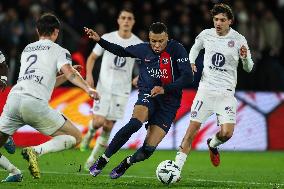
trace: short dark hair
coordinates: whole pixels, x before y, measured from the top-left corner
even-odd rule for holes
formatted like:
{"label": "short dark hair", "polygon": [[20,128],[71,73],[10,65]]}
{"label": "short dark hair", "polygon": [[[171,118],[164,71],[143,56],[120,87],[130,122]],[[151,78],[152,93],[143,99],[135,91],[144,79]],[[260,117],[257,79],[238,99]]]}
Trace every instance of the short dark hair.
{"label": "short dark hair", "polygon": [[232,10],[230,6],[226,4],[222,3],[218,3],[220,4],[215,4],[211,11],[211,16],[214,17],[216,15],[221,13],[226,14],[226,15],[230,21],[231,20],[234,21],[234,15]]}
{"label": "short dark hair", "polygon": [[168,31],[167,27],[164,23],[160,22],[156,22],[152,24],[151,25],[149,29],[149,32],[154,32],[152,33],[157,34],[164,33],[162,32],[168,33]]}
{"label": "short dark hair", "polygon": [[128,8],[124,8],[120,10],[118,16],[122,15],[120,14],[125,11],[125,12],[129,12],[129,13],[133,14],[134,17],[134,11],[132,9]]}
{"label": "short dark hair", "polygon": [[53,33],[55,29],[60,29],[60,22],[58,18],[54,15],[50,13],[45,13],[39,18],[36,24],[37,29],[40,36],[49,36]]}

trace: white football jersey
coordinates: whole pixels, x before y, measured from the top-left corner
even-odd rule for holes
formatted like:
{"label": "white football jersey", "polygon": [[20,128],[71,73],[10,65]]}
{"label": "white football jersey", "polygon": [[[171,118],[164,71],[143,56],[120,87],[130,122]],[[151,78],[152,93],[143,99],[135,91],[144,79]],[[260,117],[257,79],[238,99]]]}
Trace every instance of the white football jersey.
{"label": "white football jersey", "polygon": [[66,64],[72,64],[71,56],[68,50],[65,49],[50,40],[44,39],[30,44],[26,46],[22,53],[21,58],[21,64],[20,71],[17,83],[12,89],[11,93],[17,93],[29,95],[34,97],[40,99],[48,101],[50,98],[56,82],[56,76],[58,71],[60,71],[61,67]]}
{"label": "white football jersey", "polygon": [[[101,56],[103,53],[101,68],[96,90],[97,89],[100,93],[102,91],[114,94],[121,96],[129,96],[131,89],[132,73],[134,65],[135,59],[128,57],[120,57],[109,52],[104,49],[97,43],[93,50],[96,55]],[[102,38],[106,40],[119,45],[125,47],[138,44],[143,42],[136,35],[132,34],[130,38],[124,39],[119,36],[118,31],[113,32],[109,33],[103,35]]]}
{"label": "white football jersey", "polygon": [[227,91],[234,91],[237,83],[237,68],[240,56],[240,49],[243,44],[248,50],[247,58],[242,61],[244,70],[248,71],[252,71],[253,63],[251,59],[251,55],[245,37],[240,34],[236,31],[231,28],[228,34],[224,36],[219,36],[216,32],[215,28],[203,30],[197,37],[194,44],[190,51],[189,58],[191,63],[194,63],[197,57],[200,50],[205,48],[204,61],[204,66],[201,79],[199,84],[199,88],[214,90]]}

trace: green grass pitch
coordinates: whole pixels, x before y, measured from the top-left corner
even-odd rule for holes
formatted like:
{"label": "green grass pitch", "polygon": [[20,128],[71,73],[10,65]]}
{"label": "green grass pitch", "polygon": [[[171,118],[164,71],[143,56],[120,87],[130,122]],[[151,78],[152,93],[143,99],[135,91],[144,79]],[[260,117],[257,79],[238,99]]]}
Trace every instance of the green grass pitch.
{"label": "green grass pitch", "polygon": [[[16,154],[12,155],[5,153],[2,147],[1,151],[5,156],[23,171],[24,179],[22,183],[0,183],[0,189],[18,188],[25,189],[23,188],[31,189],[35,188],[42,189],[48,189],[52,188],[61,189],[81,189],[90,188],[95,189],[99,188],[110,189],[136,189],[140,188],[147,189],[157,188],[161,189],[192,188],[259,188],[284,188],[284,152],[225,152],[221,151],[221,162],[220,166],[216,168],[211,165],[207,151],[200,152],[194,151],[191,153],[183,169],[181,182],[168,186],[162,184],[156,179],[155,172],[157,165],[162,161],[168,159],[174,159],[176,151],[156,151],[151,158],[143,162],[138,163],[130,168],[123,177],[115,180],[110,179],[108,175],[111,170],[126,156],[133,153],[133,151],[127,150],[122,150],[112,157],[110,162],[100,175],[94,178],[81,168],[90,152],[81,152],[75,149],[57,153],[53,153],[45,155],[39,158],[42,175],[41,179],[36,180],[32,178],[27,169],[27,162],[23,160],[20,154],[21,149],[17,149]],[[0,178],[4,179],[7,175],[6,170],[0,169]]]}

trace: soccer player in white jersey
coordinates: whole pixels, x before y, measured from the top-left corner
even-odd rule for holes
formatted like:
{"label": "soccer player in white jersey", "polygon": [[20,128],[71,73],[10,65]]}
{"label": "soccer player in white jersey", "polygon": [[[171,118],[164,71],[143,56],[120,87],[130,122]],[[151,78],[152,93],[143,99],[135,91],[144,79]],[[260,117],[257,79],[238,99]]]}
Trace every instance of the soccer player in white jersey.
{"label": "soccer player in white jersey", "polygon": [[220,162],[220,158],[217,146],[226,142],[232,137],[236,121],[236,115],[237,101],[234,96],[236,84],[237,84],[237,67],[240,58],[244,70],[250,72],[253,67],[253,63],[249,49],[245,37],[230,27],[234,19],[231,8],[225,4],[215,4],[211,12],[215,28],[203,30],[196,38],[195,42],[190,51],[189,56],[190,61],[193,72],[198,71],[195,65],[195,61],[201,49],[205,48],[204,63],[204,67],[199,87],[191,108],[191,112],[190,123],[185,135],[180,146],[180,149],[176,156],[176,161],[181,170],[189,152],[191,148],[191,144],[194,138],[201,126],[211,114],[216,114],[218,122],[220,126],[220,131],[207,140],[211,161],[214,166],[218,166]]}
{"label": "soccer player in white jersey", "polygon": [[[57,72],[62,72],[69,81],[86,91],[89,95],[95,99],[99,98],[98,94],[81,76],[72,66],[71,56],[69,51],[55,43],[59,33],[60,23],[56,16],[49,14],[44,14],[39,19],[36,24],[39,37],[38,41],[27,45],[24,49],[21,56],[21,66],[17,84],[12,88],[10,92],[2,114],[0,118],[0,147],[4,144],[8,137],[14,133],[18,129],[26,124],[31,126],[40,132],[46,135],[52,136],[52,139],[40,145],[22,149],[22,155],[29,163],[29,170],[34,178],[40,178],[40,171],[38,165],[38,157],[50,152],[55,152],[68,149],[80,143],[81,139],[81,132],[64,116],[57,111],[48,106],[48,102],[51,96],[54,86],[57,86],[58,82],[63,82],[61,77],[57,82],[56,77]],[[1,165],[6,169],[12,166],[10,162],[6,161]]]}
{"label": "soccer player in white jersey", "polygon": [[[94,147],[85,165],[85,169],[89,171],[89,168],[94,162],[105,150],[111,131],[116,120],[123,118],[124,112],[131,90],[131,80],[135,59],[128,57],[120,57],[104,49],[97,43],[87,60],[87,72],[86,81],[92,86],[94,86],[94,82],[92,72],[95,62],[99,56],[103,55],[99,78],[96,89],[99,93],[101,97],[100,101],[94,101],[93,110],[93,118],[89,125],[89,129],[82,141],[80,148],[82,152],[87,149],[90,141],[93,137],[97,129],[102,128],[102,132],[98,138]],[[102,38],[125,47],[132,45],[143,43],[137,36],[132,33],[132,29],[135,22],[134,13],[130,10],[124,9],[120,11],[117,21],[119,28],[118,30],[103,35]]]}

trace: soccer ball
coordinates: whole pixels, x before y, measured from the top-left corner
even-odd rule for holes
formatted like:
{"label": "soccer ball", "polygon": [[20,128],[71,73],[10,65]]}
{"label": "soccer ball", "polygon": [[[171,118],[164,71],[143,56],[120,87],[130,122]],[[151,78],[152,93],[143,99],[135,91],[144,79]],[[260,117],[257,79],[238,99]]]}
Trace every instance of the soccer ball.
{"label": "soccer ball", "polygon": [[164,184],[169,184],[174,183],[180,180],[180,169],[176,164],[174,161],[170,160],[164,160],[166,161],[162,161],[158,166],[156,170],[156,175],[159,181],[163,183]]}

